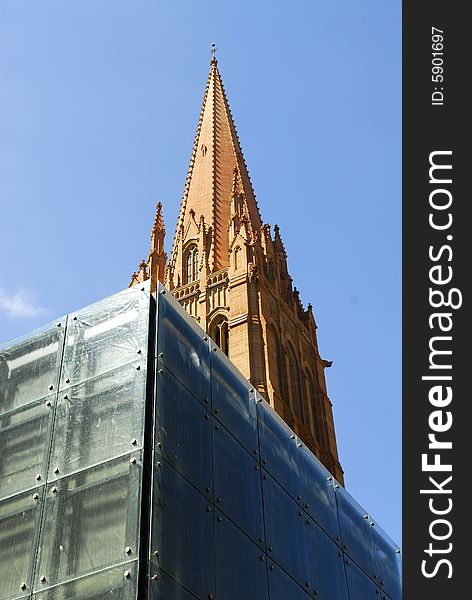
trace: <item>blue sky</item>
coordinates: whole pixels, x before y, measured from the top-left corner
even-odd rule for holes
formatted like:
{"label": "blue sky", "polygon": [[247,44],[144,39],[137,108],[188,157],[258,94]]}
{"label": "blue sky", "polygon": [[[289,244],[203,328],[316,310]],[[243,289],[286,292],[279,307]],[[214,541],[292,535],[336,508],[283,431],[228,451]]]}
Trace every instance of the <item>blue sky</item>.
{"label": "blue sky", "polygon": [[401,541],[401,4],[399,0],[293,1],[187,2],[68,0],[0,0],[0,340],[6,340],[61,315],[126,287],[141,258],[146,257],[156,201],[162,200],[170,248],[209,65],[211,43],[216,42],[220,69],[264,221],[279,225],[288,254],[290,272],[305,304],[313,302],[322,357],[335,362],[327,375],[347,488],[397,541]]}

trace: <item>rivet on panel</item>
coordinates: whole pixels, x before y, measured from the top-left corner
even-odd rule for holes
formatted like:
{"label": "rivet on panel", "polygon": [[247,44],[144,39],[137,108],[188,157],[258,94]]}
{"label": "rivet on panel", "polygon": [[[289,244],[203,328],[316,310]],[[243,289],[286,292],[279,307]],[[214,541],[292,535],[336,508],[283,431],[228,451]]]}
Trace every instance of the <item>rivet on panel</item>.
{"label": "rivet on panel", "polygon": [[161,290],[160,293],[161,295],[165,295],[166,291],[167,290]]}
{"label": "rivet on panel", "polygon": [[142,354],[142,350],[140,349],[138,349],[137,352],[137,354]]}
{"label": "rivet on panel", "polygon": [[130,458],[130,464],[135,465],[137,462],[137,460],[134,456],[131,460]]}
{"label": "rivet on panel", "polygon": [[136,444],[137,446],[137,440],[138,439],[135,438],[131,439],[131,444],[135,446]]}
{"label": "rivet on panel", "polygon": [[40,581],[41,583],[45,583],[46,582],[46,578],[43,574],[43,576],[41,576]]}
{"label": "rivet on panel", "polygon": [[265,559],[265,558],[262,554],[260,557],[261,562],[262,561],[266,560]]}
{"label": "rivet on panel", "polygon": [[269,552],[272,552],[273,549],[272,546],[269,546],[268,549]]}
{"label": "rivet on panel", "polygon": [[163,369],[159,369],[158,372],[161,376],[162,375],[164,374],[164,370]]}
{"label": "rivet on panel", "polygon": [[160,352],[159,355],[160,358],[164,358],[165,354],[164,356],[164,352]]}
{"label": "rivet on panel", "polygon": [[210,416],[209,418],[209,415],[205,414],[204,418],[206,419],[204,420],[209,420]]}
{"label": "rivet on panel", "polygon": [[33,500],[36,501],[39,499],[39,495],[38,493],[34,493],[32,496]]}
{"label": "rivet on panel", "polygon": [[156,550],[152,553],[157,557],[159,556],[159,550]]}
{"label": "rivet on panel", "polygon": [[139,366],[138,364],[136,367],[136,370],[140,370],[141,368],[140,364]]}
{"label": "rivet on panel", "polygon": [[159,580],[159,574],[154,574],[151,579],[154,580]]}
{"label": "rivet on panel", "polygon": [[74,316],[73,319],[75,321],[79,320],[78,319],[77,316]]}
{"label": "rivet on panel", "polygon": [[63,399],[66,400],[69,398],[67,394],[63,396]]}
{"label": "rivet on panel", "polygon": [[58,467],[55,467],[54,469],[54,473],[57,474],[59,474],[60,471]]}
{"label": "rivet on panel", "polygon": [[51,407],[52,405],[52,403],[49,399],[46,403],[47,408],[48,407]]}
{"label": "rivet on panel", "polygon": [[218,522],[221,522],[222,521],[222,517],[218,516],[217,519]]}
{"label": "rivet on panel", "polygon": [[127,546],[125,549],[125,553],[129,555],[132,554],[132,550],[131,547]]}
{"label": "rivet on panel", "polygon": [[42,477],[41,474],[37,474],[36,476],[36,480],[39,481],[43,478]]}
{"label": "rivet on panel", "polygon": [[272,565],[271,564],[269,568],[272,572],[274,570],[274,566]]}
{"label": "rivet on panel", "polygon": [[334,487],[335,489],[339,489],[339,485],[337,483]]}
{"label": "rivet on panel", "polygon": [[56,322],[56,326],[59,328],[61,327],[61,323],[59,321],[57,324]]}
{"label": "rivet on panel", "polygon": [[206,509],[207,512],[211,512],[211,507],[209,506],[207,506]]}
{"label": "rivet on panel", "polygon": [[56,494],[57,492],[57,487],[55,486],[51,488],[51,493]]}
{"label": "rivet on panel", "polygon": [[50,391],[54,389],[54,386],[52,385],[51,384],[48,388]]}
{"label": "rivet on panel", "polygon": [[219,425],[215,425],[215,430],[219,430]]}
{"label": "rivet on panel", "polygon": [[254,468],[256,471],[259,470],[259,467],[256,465]]}
{"label": "rivet on panel", "polygon": [[131,576],[131,575],[130,571],[126,570],[125,570],[123,574],[125,578],[130,578]]}
{"label": "rivet on panel", "polygon": [[21,589],[22,590],[26,590],[27,586],[25,582],[22,582],[20,587]]}
{"label": "rivet on panel", "polygon": [[67,378],[65,381],[65,383],[69,384],[70,382],[70,378]]}

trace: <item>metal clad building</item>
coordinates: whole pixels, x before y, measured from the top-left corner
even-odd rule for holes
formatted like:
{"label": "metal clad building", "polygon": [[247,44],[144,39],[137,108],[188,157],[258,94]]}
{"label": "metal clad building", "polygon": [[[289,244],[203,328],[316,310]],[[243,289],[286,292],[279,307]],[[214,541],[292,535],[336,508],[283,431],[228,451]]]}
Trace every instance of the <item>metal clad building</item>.
{"label": "metal clad building", "polygon": [[163,286],[158,289],[157,306],[147,282],[110,297],[0,347],[0,600],[26,598],[40,600],[146,600],[299,600],[358,600],[401,599],[400,551],[380,527],[339,484]]}

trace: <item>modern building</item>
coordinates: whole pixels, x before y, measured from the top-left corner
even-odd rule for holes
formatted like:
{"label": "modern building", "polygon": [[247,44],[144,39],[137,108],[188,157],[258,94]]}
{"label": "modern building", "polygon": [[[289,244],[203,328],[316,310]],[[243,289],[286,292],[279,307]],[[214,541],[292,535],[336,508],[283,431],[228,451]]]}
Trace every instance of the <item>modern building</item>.
{"label": "modern building", "polygon": [[152,296],[149,281],[70,314],[0,348],[0,600],[310,600],[401,600],[399,549],[364,509],[344,489],[207,335],[160,283]]}
{"label": "modern building", "polygon": [[138,273],[133,273],[131,285],[150,279],[153,290],[157,281],[163,282],[185,309],[211,337],[259,392],[282,417],[339,481],[343,483],[343,473],[338,457],[331,402],[328,396],[324,371],[331,363],[321,357],[318,347],[315,321],[311,304],[305,310],[288,271],[287,256],[278,225],[272,233],[270,225],[263,224],[215,57],[212,57],[171,253],[168,260],[164,248],[165,232],[160,202],[152,230],[150,254],[147,261],[142,261]]}

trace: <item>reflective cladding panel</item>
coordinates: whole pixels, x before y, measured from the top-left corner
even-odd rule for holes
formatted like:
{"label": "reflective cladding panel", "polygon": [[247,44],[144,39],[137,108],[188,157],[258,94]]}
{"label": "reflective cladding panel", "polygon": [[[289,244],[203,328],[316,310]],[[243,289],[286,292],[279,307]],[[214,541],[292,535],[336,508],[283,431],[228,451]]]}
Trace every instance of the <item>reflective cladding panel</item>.
{"label": "reflective cladding panel", "polygon": [[263,465],[285,490],[297,500],[301,499],[299,468],[299,451],[297,447],[295,435],[289,427],[265,401],[257,402],[261,461]]}
{"label": "reflective cladding panel", "polygon": [[256,408],[255,393],[251,385],[220,350],[212,343],[211,363],[212,405],[213,414],[222,422],[236,439],[251,453],[257,453],[258,449]]}
{"label": "reflective cladding panel", "polygon": [[196,597],[184,588],[165,572],[159,569],[154,573],[152,574],[149,586],[149,600],[194,600]]}
{"label": "reflective cladding panel", "polygon": [[307,545],[310,580],[314,588],[318,600],[348,600],[348,595],[344,570],[343,559],[343,554],[341,550],[331,539],[314,521],[309,518],[305,518],[305,532]]}
{"label": "reflective cladding panel", "polygon": [[0,600],[20,597],[26,592],[30,592],[32,588],[32,573],[34,558],[34,550],[36,545],[44,487],[43,486],[0,502],[0,563],[1,567],[0,584]]}
{"label": "reflective cladding panel", "polygon": [[345,553],[351,558],[370,576],[374,576],[373,546],[372,541],[372,521],[364,510],[342,486],[338,486],[336,493],[342,542]]}
{"label": "reflective cladding panel", "polygon": [[104,570],[94,574],[76,579],[55,587],[33,594],[33,600],[135,600],[137,597],[138,563],[136,560],[116,567]]}
{"label": "reflective cladding panel", "polygon": [[155,442],[156,452],[162,456],[178,471],[205,495],[211,494],[213,489],[212,460],[212,450],[211,441],[212,431],[210,414],[182,384],[165,368],[159,363],[157,372],[155,427]]}
{"label": "reflective cladding panel", "polygon": [[136,449],[142,447],[145,399],[146,368],[137,370],[133,362],[60,392],[58,399],[49,477],[50,480],[91,466]]}
{"label": "reflective cladding panel", "polygon": [[267,474],[263,472],[262,481],[267,553],[282,567],[303,587],[310,583],[309,579],[305,533],[305,514],[291,497]]}
{"label": "reflective cladding panel", "polygon": [[18,408],[35,400],[46,396],[57,388],[63,345],[66,317],[62,317],[56,322],[52,323],[5,344],[0,345],[0,414]]}
{"label": "reflective cladding panel", "polygon": [[168,464],[163,461],[156,465],[154,476],[154,484],[151,545],[151,572],[156,572],[159,567],[166,571],[179,583],[199,598],[208,598],[210,594],[214,594],[214,533],[213,510],[211,504],[189,483]]}
{"label": "reflective cladding panel", "polygon": [[216,510],[215,533],[215,561],[216,597],[220,600],[238,600],[245,599],[264,600],[268,598],[266,565],[265,556],[258,547],[220,512]]}
{"label": "reflective cladding panel", "polygon": [[61,380],[61,389],[74,385],[97,376],[114,368],[132,361],[141,366],[145,366],[148,340],[150,298],[149,293],[149,283],[146,282],[109,297],[69,315]]}
{"label": "reflective cladding panel", "polygon": [[41,531],[40,544],[35,580],[35,591],[105,567],[118,564],[138,554],[141,477],[141,452],[136,452],[64,478],[48,485]]}
{"label": "reflective cladding panel", "polygon": [[224,512],[248,535],[258,544],[264,544],[264,528],[262,504],[260,466],[215,419],[213,432],[214,450],[214,497],[216,505]]}
{"label": "reflective cladding panel", "polygon": [[[269,594],[270,600],[307,600],[313,597],[307,593],[284,571],[277,564],[270,560],[268,562],[268,574]],[[333,598],[332,600],[337,600]]]}
{"label": "reflective cladding panel", "polygon": [[159,285],[157,343],[158,354],[163,363],[192,393],[199,400],[203,403],[210,398],[210,365],[208,336],[187,313],[183,310],[181,306],[164,287]]}
{"label": "reflective cladding panel", "polygon": [[314,519],[336,542],[340,543],[340,538],[339,523],[336,504],[335,492],[331,474],[309,450],[302,446],[298,451],[300,472],[301,494],[304,508]]}
{"label": "reflective cladding panel", "polygon": [[8,496],[34,487],[46,479],[47,460],[52,426],[55,396],[51,396],[45,399],[41,399],[0,416],[0,498]]}
{"label": "reflective cladding panel", "polygon": [[401,600],[402,594],[402,570],[400,548],[395,544],[384,530],[376,523],[372,528],[374,555],[374,566],[376,581],[379,585],[389,596],[393,600]]}
{"label": "reflective cladding panel", "polygon": [[345,568],[349,594],[349,600],[389,600],[387,597],[363,571],[359,568],[347,557],[345,560]]}

